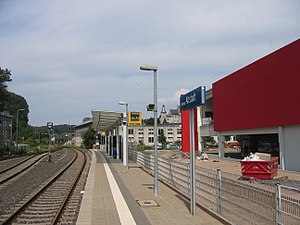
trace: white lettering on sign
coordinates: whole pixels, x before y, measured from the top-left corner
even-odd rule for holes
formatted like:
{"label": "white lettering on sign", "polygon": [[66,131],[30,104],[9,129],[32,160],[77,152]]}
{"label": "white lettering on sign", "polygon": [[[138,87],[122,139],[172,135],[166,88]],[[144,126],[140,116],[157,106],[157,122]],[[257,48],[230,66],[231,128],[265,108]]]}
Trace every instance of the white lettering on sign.
{"label": "white lettering on sign", "polygon": [[195,92],[190,96],[186,96],[186,104],[192,103],[192,102],[196,101],[196,93]]}

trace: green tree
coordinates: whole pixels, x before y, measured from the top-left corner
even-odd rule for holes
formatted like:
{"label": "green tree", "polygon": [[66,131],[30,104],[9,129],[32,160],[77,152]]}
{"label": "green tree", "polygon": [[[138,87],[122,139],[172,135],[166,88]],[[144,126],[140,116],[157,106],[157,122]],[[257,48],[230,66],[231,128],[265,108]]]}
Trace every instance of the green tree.
{"label": "green tree", "polygon": [[143,120],[143,124],[146,125],[154,125],[154,119],[152,116],[151,118],[145,119]]}
{"label": "green tree", "polygon": [[90,126],[86,132],[82,134],[84,135],[82,136],[83,142],[83,144],[86,149],[88,149],[92,148],[92,147],[96,140],[96,131]]}
{"label": "green tree", "polygon": [[28,117],[29,111],[29,107],[25,98],[21,96],[11,92],[7,92],[7,95],[6,102],[4,110],[9,111],[10,113],[13,117],[13,129],[14,141],[16,137],[16,122],[18,109],[24,109],[26,110],[19,111],[18,116],[19,138],[19,143],[25,143],[24,140],[25,140],[34,132],[34,128],[28,125],[28,121],[29,121]]}
{"label": "green tree", "polygon": [[225,141],[230,141],[230,136],[225,136]]}
{"label": "green tree", "polygon": [[7,101],[7,93],[8,93],[7,89],[7,85],[6,83],[11,81],[11,71],[10,71],[6,68],[7,69],[2,69],[0,66],[0,111],[6,110],[5,109],[5,105]]}
{"label": "green tree", "polygon": [[0,66],[0,111],[9,111],[13,118],[16,118],[17,110],[23,108],[26,110],[21,112],[20,113],[19,121],[23,121],[27,124],[28,123],[28,119],[29,107],[24,97],[21,96],[11,92],[7,91],[7,82],[8,82],[12,81],[11,76],[11,71],[7,69],[2,69]]}
{"label": "green tree", "polygon": [[[9,111],[11,115],[15,118],[16,118],[18,108],[19,109],[26,109],[23,111],[19,111],[19,122],[23,122],[26,124],[28,124],[29,119],[28,118],[29,111],[29,107],[25,98],[12,92],[8,92],[7,95],[7,103],[5,107],[5,110]],[[14,122],[16,122],[15,120]]]}
{"label": "green tree", "polygon": [[[154,119],[155,118],[151,117],[147,119],[143,119],[143,124],[146,125],[154,125]],[[158,125],[160,122],[158,117],[157,122]]]}
{"label": "green tree", "polygon": [[164,130],[163,129],[159,129],[159,131],[158,142],[162,144],[162,148],[165,149],[166,147],[166,136],[164,134]]}
{"label": "green tree", "polygon": [[207,148],[212,147],[216,145],[216,142],[213,137],[209,136],[205,137],[203,137],[204,148]]}

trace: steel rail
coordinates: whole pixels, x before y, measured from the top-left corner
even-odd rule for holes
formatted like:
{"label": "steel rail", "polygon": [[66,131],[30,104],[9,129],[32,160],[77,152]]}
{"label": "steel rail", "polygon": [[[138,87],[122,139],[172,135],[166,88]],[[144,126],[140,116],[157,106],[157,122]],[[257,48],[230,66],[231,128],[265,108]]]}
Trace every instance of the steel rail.
{"label": "steel rail", "polygon": [[[5,169],[0,171],[0,175],[1,174],[9,170],[14,168],[23,163],[34,157],[35,157],[35,155],[31,155],[33,156],[30,156],[26,158],[19,162],[18,162],[15,164]],[[14,158],[9,158],[12,159]]]}
{"label": "steel rail", "polygon": [[76,160],[78,156],[78,153],[74,150],[73,150],[76,154],[72,160],[63,168],[55,175],[50,179],[49,178],[48,182],[43,185],[30,196],[21,206],[16,209],[3,221],[2,221],[1,225],[8,225],[12,223],[13,221],[21,211],[25,209],[29,204],[41,194],[65,172]]}
{"label": "steel rail", "polygon": [[69,199],[76,185],[79,180],[84,169],[87,161],[87,158],[85,154],[81,151],[79,151],[83,154],[84,158],[84,163],[83,163],[79,173],[78,174],[77,178],[74,180],[68,193],[66,196],[53,221],[51,224],[52,225],[56,225],[59,220],[63,212],[63,210],[67,204],[67,202]]}
{"label": "steel rail", "polygon": [[[26,166],[23,168],[22,168],[18,171],[5,178],[2,180],[0,180],[0,185],[15,177],[26,170],[31,167],[42,158],[46,156],[44,155],[47,155],[47,153],[43,153],[45,154],[40,155],[40,157],[39,157],[30,164]],[[11,167],[5,171],[6,173],[11,170],[19,166],[24,163],[33,158],[32,156],[31,158],[24,161],[23,161],[17,165]]]}

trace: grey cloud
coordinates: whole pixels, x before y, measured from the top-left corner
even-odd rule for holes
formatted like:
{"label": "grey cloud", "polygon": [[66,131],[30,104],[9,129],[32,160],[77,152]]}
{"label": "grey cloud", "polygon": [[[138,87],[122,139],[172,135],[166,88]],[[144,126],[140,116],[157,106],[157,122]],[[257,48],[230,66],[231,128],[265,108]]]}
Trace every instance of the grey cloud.
{"label": "grey cloud", "polygon": [[[130,108],[135,111],[142,110],[146,116],[145,105],[153,101],[152,90],[152,73],[139,71],[140,64],[152,64],[159,67],[159,100],[167,104],[169,108],[174,108],[176,103],[174,93],[182,89],[189,90],[201,85],[211,86],[213,82],[262,57],[298,38],[300,34],[300,2],[292,0],[240,1],[235,0],[225,1],[220,0],[206,1],[188,0],[184,1],[174,0],[159,1],[135,0],[91,0],[87,1],[71,0],[56,0],[50,1],[29,0],[25,1],[0,1],[0,47],[2,52],[0,56],[1,66],[11,69],[13,82],[9,89],[23,95],[30,105],[30,122],[34,125],[44,124],[48,116],[60,123],[79,123],[84,116],[90,116],[90,110],[96,108],[119,111],[123,109],[116,103],[121,99],[130,102]],[[40,107],[46,103],[49,108]],[[58,108],[57,104],[67,106]]]}

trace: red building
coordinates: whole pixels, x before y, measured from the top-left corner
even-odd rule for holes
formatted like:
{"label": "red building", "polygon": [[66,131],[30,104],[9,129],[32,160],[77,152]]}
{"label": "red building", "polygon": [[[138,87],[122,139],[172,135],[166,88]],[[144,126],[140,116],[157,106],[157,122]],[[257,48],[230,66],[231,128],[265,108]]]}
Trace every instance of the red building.
{"label": "red building", "polygon": [[299,103],[300,91],[300,40],[298,40],[274,52],[214,83],[213,88],[214,126],[215,130],[220,131],[281,126],[300,124],[300,107]]}
{"label": "red building", "polygon": [[274,154],[280,155],[280,164],[283,169],[300,171],[299,161],[300,155],[300,107],[299,103],[300,95],[300,41],[299,39],[243,68],[218,81],[213,84],[214,130],[218,132],[220,136],[231,134],[237,134],[241,136],[243,150],[247,152],[264,151]]}
{"label": "red building", "polygon": [[[282,168],[287,170],[300,171],[300,105],[299,101],[300,97],[300,39],[295,41],[231,74],[213,84],[211,99],[208,99],[207,104],[201,110],[201,122],[200,131],[201,137],[206,136],[219,136],[219,143],[224,142],[226,136],[239,136],[241,143],[242,153],[246,154],[257,151],[268,152],[280,156],[280,163]],[[224,144],[219,144],[219,152],[219,156],[224,157]],[[188,122],[183,116],[182,127],[183,131]],[[185,148],[187,138],[182,138],[183,146],[183,150],[187,149]],[[209,123],[205,122],[208,118],[213,122]]]}

